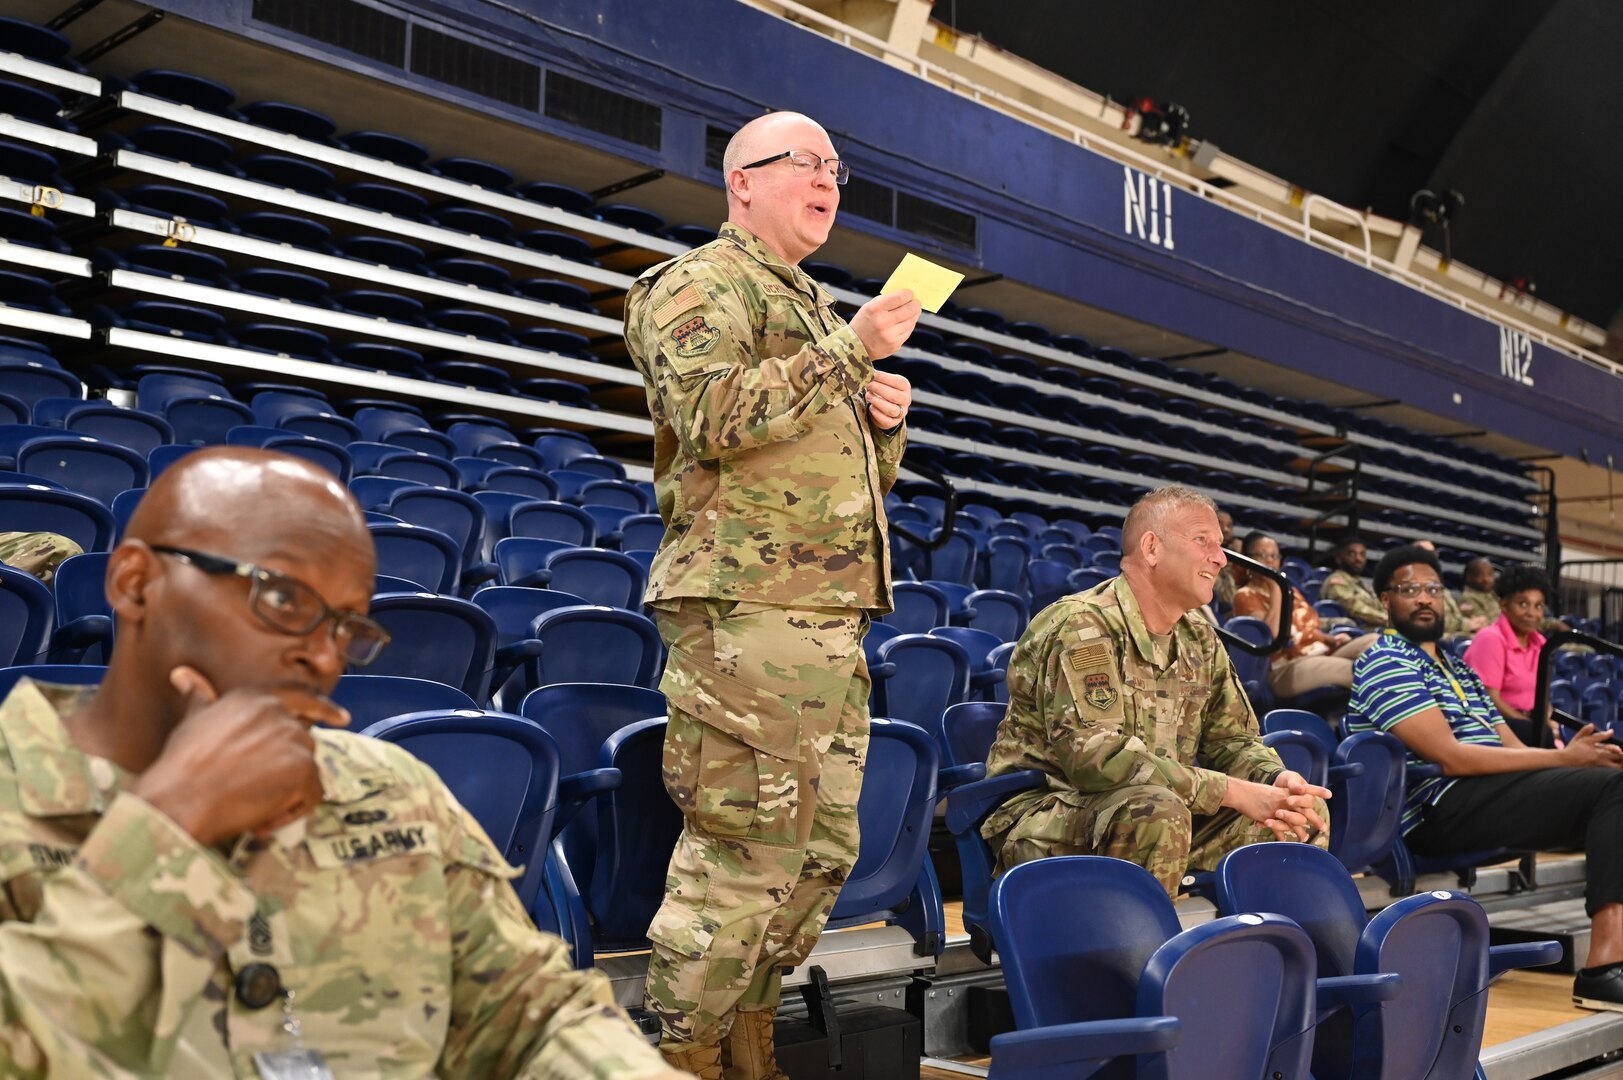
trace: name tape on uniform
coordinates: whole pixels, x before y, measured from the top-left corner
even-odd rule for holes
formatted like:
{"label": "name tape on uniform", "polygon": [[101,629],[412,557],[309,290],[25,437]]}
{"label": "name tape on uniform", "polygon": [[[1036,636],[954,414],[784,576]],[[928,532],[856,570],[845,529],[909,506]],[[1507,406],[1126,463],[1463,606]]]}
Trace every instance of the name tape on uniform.
{"label": "name tape on uniform", "polygon": [[936,313],[964,279],[964,275],[928,261],[908,252],[880,291],[886,294],[903,289],[910,289],[925,311]]}

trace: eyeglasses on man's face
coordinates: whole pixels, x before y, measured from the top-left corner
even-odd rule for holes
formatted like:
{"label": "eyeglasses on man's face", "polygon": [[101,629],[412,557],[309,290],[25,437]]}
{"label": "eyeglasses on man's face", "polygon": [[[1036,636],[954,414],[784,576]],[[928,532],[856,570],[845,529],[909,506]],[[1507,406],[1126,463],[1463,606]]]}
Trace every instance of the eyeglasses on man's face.
{"label": "eyeglasses on man's face", "polygon": [[308,636],[329,620],[333,623],[332,632],[348,663],[361,667],[373,662],[392,637],[383,626],[367,616],[354,612],[333,610],[312,587],[295,578],[248,563],[177,547],[153,544],[153,551],[177,558],[210,575],[232,575],[250,580],[250,608],[259,619],[273,630],[293,636]]}
{"label": "eyeglasses on man's face", "polygon": [[800,175],[811,175],[823,168],[830,171],[836,184],[843,185],[847,183],[850,173],[848,165],[837,157],[823,158],[813,152],[805,150],[789,150],[739,167],[743,169],[756,169],[780,161],[787,161],[795,172]]}
{"label": "eyeglasses on man's face", "polygon": [[1430,598],[1437,599],[1442,597],[1446,591],[1444,585],[1436,582],[1426,583],[1411,583],[1393,584],[1389,586],[1387,591],[1404,598],[1411,599],[1423,594]]}

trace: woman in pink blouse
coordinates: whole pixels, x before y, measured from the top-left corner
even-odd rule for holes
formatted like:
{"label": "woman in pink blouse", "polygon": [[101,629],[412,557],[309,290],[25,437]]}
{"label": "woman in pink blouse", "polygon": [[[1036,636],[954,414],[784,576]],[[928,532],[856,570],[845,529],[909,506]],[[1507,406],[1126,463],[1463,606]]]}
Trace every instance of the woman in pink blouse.
{"label": "woman in pink blouse", "polygon": [[1548,577],[1534,566],[1514,566],[1504,571],[1496,582],[1495,591],[1500,600],[1501,613],[1497,620],[1478,632],[1464,655],[1465,662],[1478,673],[1503,717],[1526,726],[1535,698],[1538,655],[1546,639],[1537,630],[1545,616],[1546,600],[1551,591]]}

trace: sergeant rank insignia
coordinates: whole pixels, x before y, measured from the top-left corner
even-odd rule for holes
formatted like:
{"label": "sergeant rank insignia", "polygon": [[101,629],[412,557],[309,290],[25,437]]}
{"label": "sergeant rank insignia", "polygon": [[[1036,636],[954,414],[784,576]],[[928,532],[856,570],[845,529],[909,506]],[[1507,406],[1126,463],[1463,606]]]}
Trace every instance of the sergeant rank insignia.
{"label": "sergeant rank insignia", "polygon": [[715,347],[720,339],[720,331],[708,325],[703,315],[692,318],[676,327],[671,333],[677,355],[683,358],[693,358],[705,355]]}
{"label": "sergeant rank insignia", "polygon": [[1118,693],[1111,681],[1109,674],[1101,672],[1084,675],[1084,697],[1089,704],[1101,710],[1110,709],[1118,700]]}

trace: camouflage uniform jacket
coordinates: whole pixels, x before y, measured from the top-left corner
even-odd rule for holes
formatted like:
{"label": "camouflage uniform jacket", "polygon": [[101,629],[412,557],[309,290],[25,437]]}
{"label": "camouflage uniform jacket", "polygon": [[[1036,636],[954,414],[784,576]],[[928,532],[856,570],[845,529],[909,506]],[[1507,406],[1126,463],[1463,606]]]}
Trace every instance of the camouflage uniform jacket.
{"label": "camouflage uniform jacket", "polygon": [[625,335],[633,360],[644,378],[655,431],[654,484],[667,531],[651,569],[647,601],[693,596],[805,607],[891,609],[884,496],[894,482],[906,440],[900,428],[887,435],[870,426],[863,395],[874,369],[859,338],[834,311],[832,297],[801,270],[788,264],[747,231],[728,222],[714,241],[644,273],[626,295]]}
{"label": "camouflage uniform jacket", "polygon": [[1467,635],[1473,635],[1496,620],[1501,612],[1498,598],[1494,593],[1465,588],[1461,592],[1457,607],[1462,620],[1460,632]]}
{"label": "camouflage uniform jacket", "polygon": [[280,1004],[250,1010],[233,993],[235,974],[253,962],[273,964],[290,990],[306,1047],[322,1052],[338,1077],[674,1077],[613,1004],[603,976],[574,970],[562,941],[534,930],[506,881],[515,874],[429,769],[396,747],[340,732],[315,730],[325,801],[308,817],[264,841],[248,837],[220,849],[206,849],[125,787],[130,777],[111,763],[79,752],[59,719],[80,706],[89,691],[21,681],[0,708],[0,1076],[17,1077],[258,1077],[254,1053],[287,1048]]}
{"label": "camouflage uniform jacket", "polygon": [[1384,607],[1379,599],[1361,578],[1338,568],[1323,580],[1320,591],[1320,599],[1338,603],[1351,618],[1367,630],[1383,629],[1387,624],[1387,617]]}
{"label": "camouflage uniform jacket", "polygon": [[1048,775],[1045,788],[1019,794],[988,817],[981,830],[995,850],[1026,809],[1055,791],[1091,797],[1129,784],[1166,787],[1184,800],[1193,815],[1212,815],[1220,809],[1230,776],[1267,783],[1285,767],[1276,753],[1262,743],[1257,720],[1214,629],[1203,621],[1185,613],[1162,644],[1146,629],[1136,597],[1125,577],[1116,577],[1088,591],[1063,598],[1036,616],[1018,643],[1008,671],[1009,706],[988,757],[987,776],[1034,768]]}

